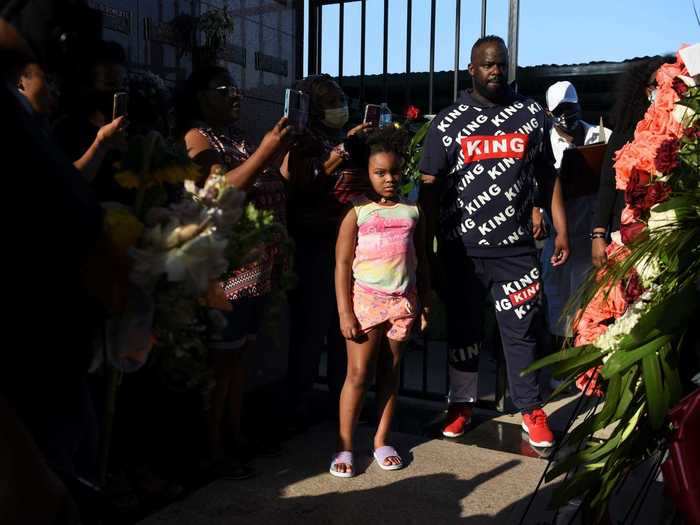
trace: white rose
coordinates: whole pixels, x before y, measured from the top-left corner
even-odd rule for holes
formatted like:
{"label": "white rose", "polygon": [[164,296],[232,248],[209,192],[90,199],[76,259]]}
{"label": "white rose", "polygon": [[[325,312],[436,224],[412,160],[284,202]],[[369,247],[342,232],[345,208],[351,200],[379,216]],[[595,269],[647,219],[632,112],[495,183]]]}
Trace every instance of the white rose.
{"label": "white rose", "polygon": [[678,219],[677,215],[674,209],[670,209],[666,211],[655,211],[655,208],[659,207],[658,203],[650,209],[650,217],[648,221],[648,227],[651,233],[652,232],[661,228],[666,228],[677,223]]}
{"label": "white rose", "polygon": [[661,263],[658,258],[652,255],[651,255],[639,260],[635,265],[635,269],[639,276],[641,282],[644,288],[649,288],[651,285],[662,272],[662,268]]}

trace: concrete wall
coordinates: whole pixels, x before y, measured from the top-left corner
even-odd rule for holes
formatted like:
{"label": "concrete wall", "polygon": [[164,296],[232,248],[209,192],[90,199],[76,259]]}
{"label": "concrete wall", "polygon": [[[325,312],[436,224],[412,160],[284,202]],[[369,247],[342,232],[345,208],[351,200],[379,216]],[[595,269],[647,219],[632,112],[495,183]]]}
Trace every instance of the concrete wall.
{"label": "concrete wall", "polygon": [[[283,105],[283,91],[298,77],[295,61],[296,37],[294,0],[89,0],[89,4],[103,13],[103,35],[106,40],[113,40],[124,46],[131,65],[145,67],[160,75],[172,87],[187,77],[192,68],[192,57],[188,54],[179,57],[174,46],[167,42],[167,23],[181,13],[196,16],[212,8],[227,6],[234,19],[234,28],[227,41],[236,51],[219,59],[220,64],[228,68],[246,96],[242,108],[241,126],[256,142],[281,117]],[[263,65],[256,60],[257,52],[263,54]]]}
{"label": "concrete wall", "polygon": [[[237,47],[234,52],[219,60],[220,65],[227,67],[235,80],[244,92],[240,126],[251,139],[258,142],[264,134],[282,115],[284,89],[292,84],[297,76],[295,57],[297,35],[293,0],[89,0],[91,6],[103,12],[103,39],[119,42],[126,50],[130,66],[148,69],[159,75],[173,88],[187,77],[193,68],[191,55],[179,56],[167,35],[167,23],[180,14],[198,15],[213,7],[227,6],[234,19],[234,28],[227,43]],[[279,381],[285,376],[287,370],[288,326],[287,306],[283,304],[280,321],[273,331],[265,331],[260,335],[256,350],[247,356],[249,378],[247,384],[248,391]],[[256,53],[263,53],[267,66],[256,62]],[[265,69],[276,69],[276,73]]]}

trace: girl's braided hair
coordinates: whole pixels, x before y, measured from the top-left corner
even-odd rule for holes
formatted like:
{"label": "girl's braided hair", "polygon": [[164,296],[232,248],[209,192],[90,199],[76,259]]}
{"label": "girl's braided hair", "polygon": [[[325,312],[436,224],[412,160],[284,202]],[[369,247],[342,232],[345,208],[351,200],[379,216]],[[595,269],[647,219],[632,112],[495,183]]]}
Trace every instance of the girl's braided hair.
{"label": "girl's braided hair", "polygon": [[351,157],[358,165],[367,167],[370,156],[378,153],[392,153],[405,160],[408,154],[408,147],[410,139],[410,134],[403,129],[391,125],[386,127],[376,129],[363,133],[359,133],[347,139],[346,146],[350,151]]}

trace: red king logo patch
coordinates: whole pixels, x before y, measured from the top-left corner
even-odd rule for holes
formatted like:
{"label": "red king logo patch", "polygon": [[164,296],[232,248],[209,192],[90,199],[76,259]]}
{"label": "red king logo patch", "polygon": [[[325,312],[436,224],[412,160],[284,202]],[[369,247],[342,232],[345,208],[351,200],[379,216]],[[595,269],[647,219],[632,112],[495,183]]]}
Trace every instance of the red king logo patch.
{"label": "red king logo patch", "polygon": [[480,136],[482,135],[464,137],[461,142],[464,155],[465,163],[488,159],[501,158],[511,158],[522,159],[527,148],[528,138],[528,134],[518,133],[512,133],[510,134]]}

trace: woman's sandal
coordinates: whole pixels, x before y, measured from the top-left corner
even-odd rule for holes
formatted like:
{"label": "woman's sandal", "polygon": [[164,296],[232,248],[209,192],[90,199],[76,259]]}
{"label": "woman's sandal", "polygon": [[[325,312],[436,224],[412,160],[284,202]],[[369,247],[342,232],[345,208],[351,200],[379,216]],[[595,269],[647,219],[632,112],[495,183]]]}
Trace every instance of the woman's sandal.
{"label": "woman's sandal", "polygon": [[[373,455],[376,461],[380,468],[387,471],[398,470],[404,467],[403,461],[398,453],[395,448],[389,445],[385,445],[374,450]],[[386,459],[390,457],[399,457],[399,464],[393,464],[389,465],[385,464]]]}
{"label": "woman's sandal", "polygon": [[[334,454],[332,460],[329,471],[332,476],[343,478],[349,478],[354,476],[353,459],[353,455],[352,451],[342,451]],[[336,466],[339,464],[344,464],[350,467],[350,471],[342,472],[336,470]]]}

